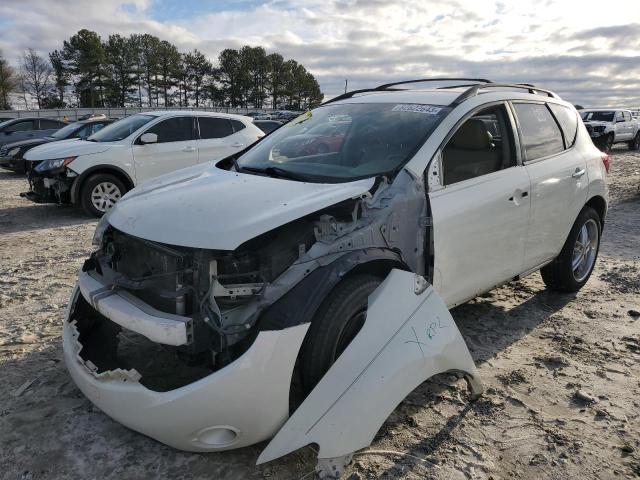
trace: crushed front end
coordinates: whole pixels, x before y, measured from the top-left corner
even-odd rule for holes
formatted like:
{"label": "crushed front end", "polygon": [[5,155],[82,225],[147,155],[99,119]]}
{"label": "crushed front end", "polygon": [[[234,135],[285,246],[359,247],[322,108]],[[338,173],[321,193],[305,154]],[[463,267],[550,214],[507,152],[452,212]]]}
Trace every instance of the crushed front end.
{"label": "crushed front end", "polygon": [[68,204],[72,202],[71,192],[74,183],[78,177],[77,173],[66,167],[76,157],[67,157],[69,158],[40,161],[25,161],[25,170],[27,174],[30,190],[19,195],[36,203],[47,203]]}
{"label": "crushed front end", "polygon": [[232,252],[169,246],[128,235],[110,226],[103,232],[99,247],[84,264],[70,304],[64,335],[65,358],[72,377],[84,394],[106,413],[123,424],[176,448],[193,451],[221,450],[249,445],[271,437],[289,416],[289,386],[299,347],[309,324],[273,331],[264,331],[254,326],[266,303],[261,295],[267,285],[298,258],[300,245],[313,241],[313,229],[303,222],[261,238],[259,250],[250,242],[244,247]]}

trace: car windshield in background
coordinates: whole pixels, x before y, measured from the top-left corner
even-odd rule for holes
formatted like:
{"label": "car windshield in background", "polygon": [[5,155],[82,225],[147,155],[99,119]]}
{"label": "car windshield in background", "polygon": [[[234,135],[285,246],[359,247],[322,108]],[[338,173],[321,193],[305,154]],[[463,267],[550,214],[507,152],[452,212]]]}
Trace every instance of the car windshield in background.
{"label": "car windshield in background", "polygon": [[609,122],[613,121],[614,117],[614,111],[587,111],[585,112],[581,112],[581,116],[584,121],[602,121]]}
{"label": "car windshield in background", "polygon": [[136,114],[117,121],[105,127],[89,137],[87,140],[97,142],[109,142],[118,141],[126,138],[156,117],[151,115]]}
{"label": "car windshield in background", "polygon": [[71,134],[81,126],[81,124],[79,123],[72,123],[60,129],[53,133],[50,137],[58,140],[66,138],[67,136]]}
{"label": "car windshield in background", "polygon": [[345,182],[391,172],[402,166],[450,111],[449,107],[419,104],[403,104],[387,103],[365,104],[350,103],[324,106],[299,116],[264,139],[237,160],[238,168],[247,171],[300,180],[324,183]]}

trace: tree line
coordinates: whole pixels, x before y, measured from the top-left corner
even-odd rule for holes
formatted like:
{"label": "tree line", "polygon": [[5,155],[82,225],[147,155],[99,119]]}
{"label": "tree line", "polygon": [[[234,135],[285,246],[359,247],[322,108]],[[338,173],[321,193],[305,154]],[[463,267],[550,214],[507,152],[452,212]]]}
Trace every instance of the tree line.
{"label": "tree line", "polygon": [[244,46],[238,49],[223,49],[215,63],[198,50],[181,53],[175,45],[150,34],[133,34],[127,37],[115,33],[104,40],[95,32],[83,28],[64,42],[62,48],[52,51],[46,60],[32,48],[23,53],[17,68],[10,65],[0,52],[0,109],[10,109],[10,93],[30,94],[40,108],[87,107],[124,107],[128,106],[151,107],[227,106],[234,107],[308,109],[322,102],[323,96],[316,78],[294,59],[287,59],[277,53],[267,53],[263,47]]}

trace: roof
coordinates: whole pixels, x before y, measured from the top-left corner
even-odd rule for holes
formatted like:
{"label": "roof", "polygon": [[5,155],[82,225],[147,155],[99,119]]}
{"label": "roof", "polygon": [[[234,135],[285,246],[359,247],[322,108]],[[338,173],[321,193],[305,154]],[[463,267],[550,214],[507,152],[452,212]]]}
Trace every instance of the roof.
{"label": "roof", "polygon": [[[539,101],[541,96],[554,99],[562,102],[559,96],[553,92],[527,83],[497,83],[486,79],[464,78],[421,78],[423,79],[407,80],[381,85],[377,87],[350,91],[326,101],[322,105],[338,102],[343,103],[363,103],[351,101],[352,99],[366,97],[368,102],[377,103],[388,103],[397,102],[406,103],[419,101],[419,103],[455,107],[473,97],[490,92],[500,99],[525,99],[534,98]],[[397,88],[402,85],[413,85],[421,83],[437,84],[442,82],[451,83],[453,85],[427,88]],[[511,91],[509,95],[504,94]],[[413,93],[413,98],[409,97]]]}
{"label": "roof", "polygon": [[414,103],[446,106],[453,102],[459,95],[465,91],[465,88],[447,89],[394,90],[366,92],[357,94],[350,98],[339,100],[335,103]]}
{"label": "roof", "polygon": [[239,119],[243,118],[247,120],[251,120],[251,118],[243,115],[224,113],[220,112],[202,111],[186,110],[156,110],[150,111],[137,112],[141,114],[156,116],[172,115],[193,116],[213,116],[221,118]]}
{"label": "roof", "polygon": [[582,112],[589,111],[587,112],[596,111],[608,111],[606,112],[613,111],[625,111],[630,112],[630,110],[628,109],[611,107],[613,108],[584,108],[579,111]]}

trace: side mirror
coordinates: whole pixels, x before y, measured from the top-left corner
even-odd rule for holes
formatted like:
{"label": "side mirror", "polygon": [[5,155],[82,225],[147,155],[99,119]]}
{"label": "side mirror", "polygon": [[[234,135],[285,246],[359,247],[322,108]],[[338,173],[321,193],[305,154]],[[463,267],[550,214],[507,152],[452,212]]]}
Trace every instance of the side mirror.
{"label": "side mirror", "polygon": [[157,143],[158,139],[158,138],[157,134],[153,133],[145,133],[140,137],[140,141],[144,144],[150,144]]}

